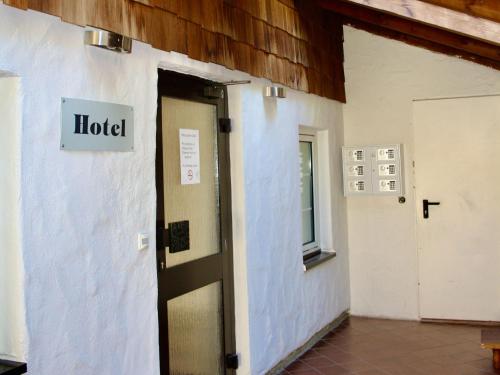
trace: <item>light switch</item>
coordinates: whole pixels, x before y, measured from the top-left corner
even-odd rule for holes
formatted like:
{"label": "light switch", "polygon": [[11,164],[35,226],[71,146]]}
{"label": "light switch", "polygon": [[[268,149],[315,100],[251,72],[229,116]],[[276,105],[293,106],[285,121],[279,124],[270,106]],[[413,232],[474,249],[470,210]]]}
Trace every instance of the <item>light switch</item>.
{"label": "light switch", "polygon": [[146,233],[139,233],[138,236],[138,251],[145,250],[149,247],[149,235]]}

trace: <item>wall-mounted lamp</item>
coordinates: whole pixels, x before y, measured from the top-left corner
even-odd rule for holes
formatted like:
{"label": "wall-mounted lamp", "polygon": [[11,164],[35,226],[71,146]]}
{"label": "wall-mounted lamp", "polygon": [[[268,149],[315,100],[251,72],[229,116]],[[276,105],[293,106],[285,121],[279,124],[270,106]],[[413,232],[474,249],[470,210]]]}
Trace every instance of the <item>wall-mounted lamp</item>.
{"label": "wall-mounted lamp", "polygon": [[114,33],[102,30],[86,30],[85,33],[84,42],[86,45],[90,45],[121,53],[131,53],[132,49],[132,39],[119,34]]}
{"label": "wall-mounted lamp", "polygon": [[276,98],[286,98],[286,92],[285,88],[276,86],[268,86],[266,87],[265,88],[264,95],[265,97]]}

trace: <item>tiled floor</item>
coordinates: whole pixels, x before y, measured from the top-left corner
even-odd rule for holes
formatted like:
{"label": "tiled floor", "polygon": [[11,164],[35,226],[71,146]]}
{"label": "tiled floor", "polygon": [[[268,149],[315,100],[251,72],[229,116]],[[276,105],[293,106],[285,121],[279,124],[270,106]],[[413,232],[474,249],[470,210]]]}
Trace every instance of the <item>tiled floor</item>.
{"label": "tiled floor", "polygon": [[363,375],[472,375],[500,374],[493,369],[491,351],[480,348],[480,327],[423,323],[414,322],[359,318],[352,317],[334,331],[328,334],[299,359],[288,367],[282,374],[319,375],[346,375],[350,374]]}

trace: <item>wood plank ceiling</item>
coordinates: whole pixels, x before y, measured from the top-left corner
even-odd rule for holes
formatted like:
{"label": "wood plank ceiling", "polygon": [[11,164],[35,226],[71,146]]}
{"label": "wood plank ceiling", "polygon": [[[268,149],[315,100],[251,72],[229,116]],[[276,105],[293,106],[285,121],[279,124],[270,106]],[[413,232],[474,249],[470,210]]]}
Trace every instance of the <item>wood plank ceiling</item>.
{"label": "wood plank ceiling", "polygon": [[408,20],[426,24],[430,26],[469,36],[473,38],[483,40],[489,42],[496,42],[500,47],[500,23],[483,18],[472,16],[468,14],[419,0],[349,0],[350,3],[361,5],[390,14],[404,18]]}
{"label": "wood plank ceiling", "polygon": [[422,1],[461,12],[468,14],[475,17],[479,17],[489,19],[500,23],[500,0],[422,0]]}
{"label": "wood plank ceiling", "polygon": [[[459,57],[500,70],[500,39],[493,40],[481,39],[475,36],[468,35],[453,29],[448,29],[413,18],[412,6],[420,2],[416,0],[395,0],[390,3],[394,10],[395,3],[401,4],[401,8],[405,6],[410,16],[406,17],[386,10],[388,3],[380,0],[316,0],[318,6],[333,13],[341,18],[343,23],[379,35],[401,41],[437,52]],[[459,3],[467,1],[437,0],[429,0],[429,2],[445,3],[449,6],[453,3]],[[484,8],[481,13],[487,13]],[[493,33],[496,39],[498,34]],[[497,4],[500,0],[494,0]],[[484,4],[489,2],[485,0]],[[494,14],[489,12],[490,16]]]}
{"label": "wood plank ceiling", "polygon": [[23,9],[30,9],[61,17],[63,21],[83,26],[90,26],[119,33],[149,44],[164,51],[176,51],[197,60],[219,64],[231,69],[235,69],[297,89],[340,101],[345,102],[343,62],[343,33],[341,21],[333,15],[327,14],[317,7],[311,5],[310,0],[93,0],[3,0],[5,4]]}

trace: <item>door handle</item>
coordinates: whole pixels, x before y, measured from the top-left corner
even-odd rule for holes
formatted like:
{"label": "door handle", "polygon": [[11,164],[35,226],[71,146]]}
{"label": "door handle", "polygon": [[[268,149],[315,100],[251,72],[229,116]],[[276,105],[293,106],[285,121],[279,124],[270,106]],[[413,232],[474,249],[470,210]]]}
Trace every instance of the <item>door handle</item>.
{"label": "door handle", "polygon": [[424,219],[428,219],[429,217],[429,206],[434,205],[440,205],[440,202],[431,202],[426,199],[424,199],[423,202],[423,217]]}

